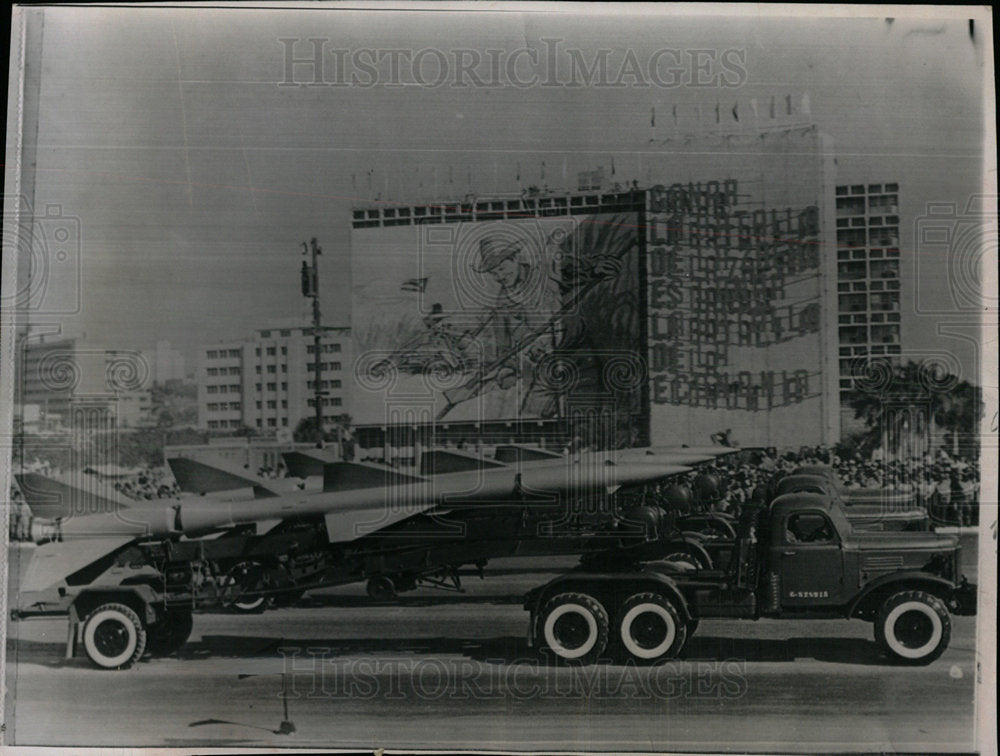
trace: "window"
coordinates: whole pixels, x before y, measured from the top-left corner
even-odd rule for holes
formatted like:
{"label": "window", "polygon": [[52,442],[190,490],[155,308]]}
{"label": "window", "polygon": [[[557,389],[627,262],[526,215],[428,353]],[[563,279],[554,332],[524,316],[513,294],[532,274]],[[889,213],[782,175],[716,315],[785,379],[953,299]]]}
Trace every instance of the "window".
{"label": "window", "polygon": [[256,383],[255,385],[255,389],[258,393],[262,391],[262,384],[260,383]]}
{"label": "window", "polygon": [[871,338],[873,342],[885,344],[894,344],[899,342],[899,325],[882,325],[880,326],[873,326],[871,330]]}
{"label": "window", "polygon": [[267,386],[267,390],[270,391],[275,391],[276,389],[276,383],[268,383]]}
{"label": "window", "polygon": [[237,401],[235,402],[231,402],[230,405],[230,409],[233,410],[240,410],[241,408],[241,402]]}
{"label": "window", "polygon": [[214,359],[218,358],[218,351],[214,350],[211,350],[207,352],[207,358],[210,359]]}
{"label": "window", "polygon": [[309,345],[308,344],[306,350],[307,354],[314,354],[315,352],[315,347],[314,343]]}
{"label": "window", "polygon": [[288,337],[291,335],[290,330],[281,330],[280,332],[280,336],[283,337]]}
{"label": "window", "polygon": [[272,364],[267,366],[267,373],[272,374],[276,373],[276,366]]}
{"label": "window", "polygon": [[229,370],[229,374],[232,375],[240,375],[241,371],[241,367],[230,367]]}
{"label": "window", "polygon": [[786,531],[786,543],[829,543],[835,541],[835,534],[830,522],[822,513],[795,513],[788,517]]}
{"label": "window", "polygon": [[287,417],[282,417],[281,422],[282,426],[288,426],[289,422]]}
{"label": "window", "polygon": [[206,390],[208,394],[216,394],[218,390],[217,386],[212,385],[207,387]]}
{"label": "window", "polygon": [[275,409],[276,407],[276,401],[274,400],[268,400],[267,403],[267,408],[270,409]]}
{"label": "window", "polygon": [[230,392],[236,393],[240,393],[241,389],[241,388],[240,384],[231,384],[229,387]]}
{"label": "window", "polygon": [[263,338],[269,338],[270,336],[270,331],[261,331],[259,335]]}
{"label": "window", "polygon": [[341,363],[339,362],[331,362],[330,365],[330,369],[333,370],[340,370],[341,368]]}
{"label": "window", "polygon": [[838,263],[838,275],[841,280],[854,280],[866,278],[866,269],[865,262],[861,261],[859,262],[844,262]]}
{"label": "window", "polygon": [[286,346],[282,346],[280,349],[281,355],[285,356],[286,354],[287,356],[287,348]]}
{"label": "window", "polygon": [[218,369],[216,368],[208,368],[206,373],[210,376],[217,376],[218,374]]}
{"label": "window", "polygon": [[229,357],[237,358],[241,356],[241,350],[237,349],[231,349],[233,350],[229,350]]}
{"label": "window", "polygon": [[261,347],[260,349],[259,347],[255,349],[255,354],[257,357],[261,356]]}
{"label": "window", "polygon": [[269,418],[268,417],[267,422],[268,427],[276,427],[276,419],[274,418]]}
{"label": "window", "polygon": [[258,400],[258,401],[255,402],[256,408],[258,410],[262,409],[262,402]]}
{"label": "window", "polygon": [[341,346],[338,342],[334,344],[329,344],[325,345],[325,352],[330,353],[341,353]]}
{"label": "window", "polygon": [[867,328],[864,326],[852,326],[850,327],[839,327],[839,334],[841,343],[854,344],[859,344],[867,342]]}
{"label": "window", "polygon": [[265,353],[269,356],[274,356],[276,353],[276,348],[274,347],[268,347]]}
{"label": "window", "polygon": [[217,429],[219,426],[219,422],[217,421],[209,421],[208,424],[209,429]]}
{"label": "window", "polygon": [[207,406],[208,411],[217,411],[219,407],[218,403],[209,403]]}
{"label": "window", "polygon": [[256,365],[258,366],[255,366],[255,370],[256,374],[260,375],[262,371],[262,369],[260,365]]}
{"label": "window", "polygon": [[342,383],[341,380],[337,379],[329,381],[330,387],[333,388],[341,388]]}
{"label": "window", "polygon": [[256,427],[261,428],[262,426],[262,419],[258,418],[257,417],[256,423]]}
{"label": "window", "polygon": [[281,404],[282,409],[287,409],[288,407],[288,402],[287,400],[283,400],[282,399]]}
{"label": "window", "polygon": [[288,386],[287,382],[282,382],[281,385],[281,389],[282,391],[286,391],[288,390]]}
{"label": "window", "polygon": [[839,295],[839,308],[841,312],[862,312],[866,310],[867,304],[867,295],[862,293],[857,294]]}

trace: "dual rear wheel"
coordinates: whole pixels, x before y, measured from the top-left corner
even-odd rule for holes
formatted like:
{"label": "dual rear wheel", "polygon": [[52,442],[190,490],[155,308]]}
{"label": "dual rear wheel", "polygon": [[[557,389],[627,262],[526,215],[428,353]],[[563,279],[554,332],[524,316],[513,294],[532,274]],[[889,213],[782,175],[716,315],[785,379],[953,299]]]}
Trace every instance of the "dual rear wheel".
{"label": "dual rear wheel", "polygon": [[610,646],[615,655],[646,663],[673,658],[679,654],[689,635],[688,628],[672,601],[659,593],[644,592],[633,595],[616,608],[613,623],[605,606],[597,598],[585,593],[568,592],[555,595],[547,601],[538,617],[538,628],[543,644],[561,659],[582,662],[592,662],[599,658]]}

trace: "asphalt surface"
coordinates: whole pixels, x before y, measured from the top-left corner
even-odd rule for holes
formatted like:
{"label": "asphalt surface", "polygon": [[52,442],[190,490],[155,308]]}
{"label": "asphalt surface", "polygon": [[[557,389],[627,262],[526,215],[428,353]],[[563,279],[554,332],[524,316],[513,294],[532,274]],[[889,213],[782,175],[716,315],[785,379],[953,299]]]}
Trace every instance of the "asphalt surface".
{"label": "asphalt surface", "polygon": [[[37,620],[8,624],[6,743],[20,745],[295,747],[682,751],[966,751],[974,748],[975,617],[953,617],[951,647],[927,668],[891,665],[875,644],[871,625],[857,621],[703,621],[680,659],[652,667],[608,663],[579,667],[559,665],[527,646],[522,594],[567,563],[566,559],[501,560],[488,566],[486,581],[466,577],[464,595],[424,589],[375,605],[359,586],[313,592],[294,607],[253,615],[198,613],[192,639],[173,657],[145,660],[126,672],[95,670],[84,657],[65,660],[65,620]],[[967,573],[974,577],[975,535],[962,536]],[[30,549],[13,547],[11,566]]]}

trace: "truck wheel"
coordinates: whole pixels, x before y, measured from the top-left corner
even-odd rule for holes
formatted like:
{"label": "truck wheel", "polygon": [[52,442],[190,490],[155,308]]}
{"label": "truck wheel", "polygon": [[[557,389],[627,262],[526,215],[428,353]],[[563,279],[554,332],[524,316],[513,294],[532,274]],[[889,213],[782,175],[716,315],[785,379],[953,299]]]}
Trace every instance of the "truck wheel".
{"label": "truck wheel", "polygon": [[947,647],[950,639],[951,625],[947,608],[941,600],[931,594],[920,591],[902,591],[889,597],[881,606],[875,618],[875,640],[896,659],[904,663],[915,665],[929,664],[940,656]]}
{"label": "truck wheel", "polygon": [[116,603],[108,603],[99,606],[87,616],[83,628],[83,642],[85,651],[89,659],[97,666],[106,669],[126,669],[141,657],[146,645],[146,631],[138,615],[130,607]]}
{"label": "truck wheel", "polygon": [[146,648],[152,656],[165,656],[179,649],[190,637],[193,627],[193,618],[190,611],[182,610],[178,611],[168,611],[156,624],[148,626]]}
{"label": "truck wheel", "polygon": [[687,638],[687,627],[670,601],[660,594],[650,592],[633,595],[622,604],[617,624],[619,640],[624,650],[633,658],[645,662],[674,657],[679,653]]}
{"label": "truck wheel", "polygon": [[539,616],[545,643],[557,656],[568,660],[593,661],[605,650],[609,635],[609,619],[606,611],[601,603],[589,595],[580,593],[563,593],[555,596],[546,603]]}

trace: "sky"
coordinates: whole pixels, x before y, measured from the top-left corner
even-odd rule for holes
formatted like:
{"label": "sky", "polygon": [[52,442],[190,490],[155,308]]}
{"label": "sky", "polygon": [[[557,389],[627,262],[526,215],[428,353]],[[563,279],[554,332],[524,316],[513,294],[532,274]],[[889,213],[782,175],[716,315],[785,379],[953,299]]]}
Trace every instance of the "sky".
{"label": "sky", "polygon": [[[804,17],[735,16],[731,9],[711,16],[677,16],[665,8],[583,14],[566,4],[557,9],[459,13],[347,9],[45,8],[39,44],[28,51],[28,65],[41,65],[33,207],[55,209],[49,230],[61,223],[79,234],[79,258],[46,262],[46,284],[66,300],[79,293],[79,311],[34,314],[32,320],[96,342],[141,349],[167,339],[193,361],[198,345],[245,336],[270,320],[308,316],[298,288],[301,243],[315,236],[323,248],[320,270],[326,323],[350,323],[350,209],[375,198],[404,203],[548,184],[574,183],[576,172],[613,164],[624,179],[663,163],[663,140],[694,131],[738,103],[742,129],[766,120],[771,99],[791,95],[798,112],[807,98],[811,119],[834,141],[838,183],[899,182],[903,271],[903,342],[907,349],[954,353],[970,378],[978,368],[971,335],[978,316],[951,292],[974,276],[979,247],[960,260],[920,243],[917,223],[930,203],[953,203],[961,214],[983,184],[984,76],[992,74],[991,28],[950,9],[920,8],[930,18],[837,18],[837,9]],[[589,65],[604,49],[613,72],[631,55],[646,69],[656,59],[659,82],[623,77],[626,86],[566,86],[573,54]],[[324,56],[323,87],[310,64],[286,65],[289,44],[294,58],[310,58],[312,39],[320,40]],[[360,51],[401,50],[398,76],[383,56],[373,78]],[[453,70],[457,49],[481,58],[476,81]],[[526,52],[508,69],[511,54],[524,48],[539,54],[535,67]],[[436,87],[442,53],[448,69]],[[516,86],[536,74],[543,82]],[[422,50],[421,66],[406,65]],[[545,66],[554,49],[557,66]]]}

